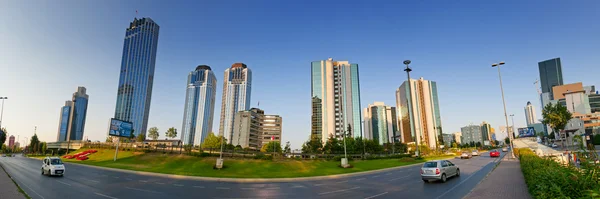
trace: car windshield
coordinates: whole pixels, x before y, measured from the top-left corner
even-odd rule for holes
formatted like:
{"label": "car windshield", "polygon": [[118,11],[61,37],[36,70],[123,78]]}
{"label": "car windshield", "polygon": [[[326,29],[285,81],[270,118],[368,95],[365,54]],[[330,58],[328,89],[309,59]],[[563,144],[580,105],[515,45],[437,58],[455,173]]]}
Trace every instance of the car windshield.
{"label": "car windshield", "polygon": [[423,167],[426,168],[437,168],[437,162],[429,162],[425,163]]}
{"label": "car windshield", "polygon": [[52,165],[62,165],[63,164],[61,160],[59,159],[51,159],[50,161]]}

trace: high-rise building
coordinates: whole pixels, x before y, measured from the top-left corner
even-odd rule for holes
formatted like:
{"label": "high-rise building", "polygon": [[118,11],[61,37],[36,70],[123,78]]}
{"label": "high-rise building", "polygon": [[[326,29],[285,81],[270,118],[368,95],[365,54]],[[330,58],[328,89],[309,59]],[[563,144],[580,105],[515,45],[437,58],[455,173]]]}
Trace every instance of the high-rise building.
{"label": "high-rise building", "polygon": [[78,87],[76,92],[73,93],[72,100],[65,102],[65,106],[62,107],[61,110],[59,122],[59,126],[57,136],[57,141],[82,140],[85,127],[86,118],[87,112],[87,108],[89,97],[86,93],[86,87]]}
{"label": "high-rise building", "polygon": [[482,143],[485,147],[486,146],[492,145],[491,132],[491,125],[488,123],[484,121],[481,125],[481,137],[483,141]]}
{"label": "high-rise building", "polygon": [[15,142],[15,136],[13,135],[12,134],[9,138],[9,142],[8,147],[11,149],[13,149]]}
{"label": "high-rise building", "polygon": [[149,18],[143,18],[139,19],[135,18],[126,30],[122,58],[114,118],[123,121],[132,122],[134,135],[146,134],[152,93],[157,48],[159,32],[159,25]]}
{"label": "high-rise building", "polygon": [[[560,58],[556,58],[544,61],[538,63],[540,77],[540,81],[542,89],[542,93],[553,93],[552,89],[554,86],[558,86],[563,85],[562,67]],[[552,94],[549,96],[553,96]]]}
{"label": "high-rise building", "polygon": [[233,125],[235,116],[239,111],[245,111],[250,109],[251,97],[252,73],[250,69],[244,63],[236,63],[224,71],[224,78],[220,120],[219,134],[225,137],[230,144],[232,140],[234,127]]}
{"label": "high-rise building", "polygon": [[195,70],[189,73],[187,81],[186,96],[182,128],[182,134],[181,139],[184,145],[201,145],[206,137],[212,130],[217,82],[215,75],[209,66],[205,65],[198,65]]}
{"label": "high-rise building", "polygon": [[537,119],[536,120],[536,115],[534,107],[531,103],[531,102],[528,101],[526,107],[524,108],[525,110],[526,121],[527,125],[530,125],[536,123]]}
{"label": "high-rise building", "polygon": [[371,105],[364,109],[364,135],[366,139],[370,139],[375,140],[379,142],[379,144],[390,143],[394,143],[399,142],[400,138],[398,124],[395,107],[386,106],[383,102],[375,102]]}
{"label": "high-rise building", "polygon": [[[396,90],[396,102],[400,119],[400,124],[401,138],[403,143],[413,142],[417,140],[419,144],[424,143],[431,148],[435,149],[438,141],[438,137],[442,134],[442,128],[439,103],[437,89],[437,83],[433,81],[425,80],[421,78],[417,80],[411,78],[410,83],[406,81]],[[412,92],[411,94],[409,90],[409,84],[411,88]]]}
{"label": "high-rise building", "polygon": [[341,136],[345,134],[349,127],[354,137],[363,137],[362,133],[360,99],[360,90],[358,64],[352,64],[347,61],[335,61],[331,58],[325,60],[311,62],[311,95],[312,99],[311,136],[314,139],[321,139],[324,143],[331,136],[341,139]]}
{"label": "high-rise building", "polygon": [[231,143],[236,146],[239,145],[243,148],[257,149],[261,149],[263,145],[265,145],[273,141],[281,143],[282,133],[282,118],[278,115],[265,115],[263,110],[256,108],[252,108],[247,111],[241,111],[237,113],[234,122],[233,138]]}
{"label": "high-rise building", "polygon": [[454,139],[457,143],[458,144],[462,144],[462,133],[460,132],[456,132],[452,135],[454,135]]}
{"label": "high-rise building", "polygon": [[454,137],[455,139],[455,135],[451,134],[442,134],[443,139],[444,143],[444,145],[447,149],[448,148],[452,147],[452,143],[455,142]]}
{"label": "high-rise building", "polygon": [[461,128],[462,139],[462,143],[466,144],[470,144],[472,142],[475,144],[479,142],[479,143],[483,145],[484,144],[483,141],[481,129],[482,129],[481,126],[477,125],[469,125]]}

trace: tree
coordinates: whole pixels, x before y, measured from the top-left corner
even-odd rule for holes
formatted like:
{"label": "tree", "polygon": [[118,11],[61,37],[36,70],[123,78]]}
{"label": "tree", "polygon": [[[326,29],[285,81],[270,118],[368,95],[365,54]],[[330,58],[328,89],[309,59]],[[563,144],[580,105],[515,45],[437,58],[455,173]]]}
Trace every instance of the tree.
{"label": "tree", "polygon": [[272,141],[262,146],[260,151],[263,152],[275,152],[280,153],[282,150],[280,142],[274,141]]}
{"label": "tree", "polygon": [[284,149],[284,153],[291,153],[291,150],[290,143],[291,142],[287,141],[285,146]]}
{"label": "tree", "polygon": [[333,137],[334,136],[330,136],[323,148],[323,151],[327,154],[338,154],[342,152],[343,152],[343,143],[341,143],[338,139]]}
{"label": "tree", "polygon": [[476,147],[481,147],[481,142],[478,142],[476,143],[475,144]]}
{"label": "tree", "polygon": [[35,153],[36,152],[39,150],[36,150],[40,142],[37,136],[37,134],[35,134],[31,137],[30,144],[30,149],[31,149],[30,151]]}
{"label": "tree", "polygon": [[473,141],[472,140],[469,144],[470,147],[475,147],[475,142]]}
{"label": "tree", "polygon": [[146,138],[145,134],[141,134],[141,132],[136,138],[137,142],[144,142]]}
{"label": "tree", "polygon": [[5,153],[7,149],[7,148],[6,144],[2,143],[0,148],[0,152],[1,151]]}
{"label": "tree", "polygon": [[302,145],[302,153],[319,153],[322,151],[323,145],[320,139],[319,139],[314,136],[311,138],[306,142]]}
{"label": "tree", "polygon": [[[218,137],[212,132],[208,134],[201,146],[201,148],[205,149],[209,149],[211,153],[215,149],[220,148],[221,144],[221,140],[224,138],[221,136]],[[224,141],[226,141],[225,139]]]}
{"label": "tree", "polygon": [[8,132],[5,128],[1,128],[0,131],[0,144],[4,144],[6,140]]}
{"label": "tree", "polygon": [[499,146],[500,142],[498,140],[494,140],[495,146]]}
{"label": "tree", "polygon": [[510,138],[508,137],[507,136],[504,140],[504,141],[506,145],[510,145]]}
{"label": "tree", "polygon": [[543,124],[548,125],[553,129],[555,133],[559,132],[564,129],[570,119],[572,119],[572,114],[568,111],[566,107],[562,106],[559,102],[554,104],[550,103],[546,105],[542,111],[543,120],[542,121]]}
{"label": "tree", "polygon": [[157,140],[159,136],[159,129],[156,127],[151,127],[148,131],[148,137],[152,138],[153,140]]}
{"label": "tree", "polygon": [[46,142],[42,142],[41,145],[41,150],[42,154],[46,154],[47,147],[47,143]]}
{"label": "tree", "polygon": [[457,148],[458,146],[456,142],[452,142],[452,148]]}
{"label": "tree", "polygon": [[108,143],[112,143],[112,137],[110,136],[109,135],[106,139],[107,144]]}
{"label": "tree", "polygon": [[166,133],[165,132],[166,136],[167,137],[172,139],[176,137],[177,137],[177,131],[175,127],[171,127],[171,129],[170,127]]}

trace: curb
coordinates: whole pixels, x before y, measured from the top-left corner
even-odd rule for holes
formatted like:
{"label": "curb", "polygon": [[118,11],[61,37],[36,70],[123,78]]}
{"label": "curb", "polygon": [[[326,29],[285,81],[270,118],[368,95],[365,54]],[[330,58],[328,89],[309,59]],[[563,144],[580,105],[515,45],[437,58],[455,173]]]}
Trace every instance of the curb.
{"label": "curb", "polygon": [[[322,180],[335,179],[378,173],[403,168],[419,166],[421,165],[418,163],[407,165],[382,169],[367,171],[349,173],[324,176],[303,177],[291,178],[224,178],[212,177],[190,176],[171,174],[156,173],[143,171],[138,171],[105,167],[90,165],[74,163],[66,163],[69,164],[78,165],[86,167],[106,170],[134,174],[149,176],[170,178],[192,180],[206,181],[219,182],[236,182],[240,183],[275,182],[294,182],[305,181]],[[454,159],[456,158],[454,157],[450,158],[441,159],[441,160]]]}

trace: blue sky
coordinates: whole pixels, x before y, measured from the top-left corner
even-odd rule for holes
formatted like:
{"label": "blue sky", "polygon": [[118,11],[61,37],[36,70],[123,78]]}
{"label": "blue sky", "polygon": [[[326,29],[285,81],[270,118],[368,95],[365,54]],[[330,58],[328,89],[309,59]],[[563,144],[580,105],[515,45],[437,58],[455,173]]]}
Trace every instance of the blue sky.
{"label": "blue sky", "polygon": [[586,85],[598,85],[599,32],[600,2],[596,1],[438,1],[271,1],[264,0],[250,1],[74,1],[1,1],[0,10],[0,96],[8,96],[4,109],[3,125],[13,134],[29,138],[37,125],[37,133],[43,141],[55,141],[58,128],[59,111],[78,86],[86,86],[90,96],[85,133],[91,140],[105,140],[109,118],[113,116],[125,29],[135,16],[150,17],[161,26],[149,125],[156,126],[163,132],[169,127],[181,128],[187,74],[199,64],[211,65],[217,76],[218,86],[213,131],[218,132],[223,72],[235,62],[245,62],[253,71],[252,103],[269,113],[283,116],[283,140],[292,142],[292,148],[299,148],[310,134],[310,62],[330,57],[359,64],[362,108],[377,100],[395,106],[395,89],[407,78],[401,69],[403,60],[412,59],[412,77],[437,81],[444,134],[460,131],[460,126],[487,121],[497,129],[504,121],[497,71],[489,66],[494,62],[507,61],[502,70],[508,112],[514,114],[516,126],[525,126],[524,107],[531,100],[540,116],[539,98],[533,82],[539,78],[537,62],[561,56],[565,83],[582,82]]}

